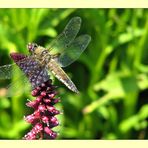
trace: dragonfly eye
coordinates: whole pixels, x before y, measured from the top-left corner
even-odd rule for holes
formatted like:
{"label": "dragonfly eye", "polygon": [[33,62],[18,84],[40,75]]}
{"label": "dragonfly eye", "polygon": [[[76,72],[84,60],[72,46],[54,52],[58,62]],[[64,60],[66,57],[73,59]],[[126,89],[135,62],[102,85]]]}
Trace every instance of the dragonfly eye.
{"label": "dragonfly eye", "polygon": [[35,49],[39,46],[35,43],[28,43],[27,47],[29,51],[30,53],[31,51],[31,53],[35,51]]}

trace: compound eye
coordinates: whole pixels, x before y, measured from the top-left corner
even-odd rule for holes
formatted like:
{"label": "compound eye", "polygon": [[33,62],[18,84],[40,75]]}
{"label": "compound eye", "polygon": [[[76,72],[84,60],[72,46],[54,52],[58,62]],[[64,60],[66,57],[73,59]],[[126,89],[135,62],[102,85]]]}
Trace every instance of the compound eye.
{"label": "compound eye", "polygon": [[31,53],[34,52],[37,47],[38,47],[37,44],[33,43],[28,43],[27,47],[30,53],[31,51]]}

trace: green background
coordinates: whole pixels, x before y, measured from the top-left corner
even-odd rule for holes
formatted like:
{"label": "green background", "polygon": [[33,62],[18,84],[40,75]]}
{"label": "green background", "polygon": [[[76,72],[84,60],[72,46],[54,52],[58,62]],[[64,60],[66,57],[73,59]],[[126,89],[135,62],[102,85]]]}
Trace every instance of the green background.
{"label": "green background", "polygon": [[[0,9],[0,66],[3,65],[13,63],[9,56],[12,51],[28,54],[26,47],[27,42],[35,42],[43,46],[45,46],[60,33],[71,18],[75,16],[80,16],[82,19],[82,25],[79,34],[87,34],[91,35],[92,39],[89,45],[85,51],[77,61],[64,69],[79,89],[80,94],[78,95],[68,90],[65,86],[55,79],[53,83],[59,86],[58,90],[61,101],[56,107],[64,113],[59,115],[58,116],[61,125],[54,129],[59,133],[58,139],[148,139],[148,134],[146,130],[148,126],[148,41],[148,9]],[[24,121],[23,116],[32,113],[33,111],[25,105],[28,99],[32,99],[29,92],[23,92],[24,87],[25,85],[22,78],[19,79],[20,71],[16,72],[11,80],[0,80],[0,94],[5,90],[5,86],[18,78],[18,83],[20,83],[19,91],[22,92],[20,96],[14,95],[12,98],[0,97],[0,139],[21,139],[32,127]]]}

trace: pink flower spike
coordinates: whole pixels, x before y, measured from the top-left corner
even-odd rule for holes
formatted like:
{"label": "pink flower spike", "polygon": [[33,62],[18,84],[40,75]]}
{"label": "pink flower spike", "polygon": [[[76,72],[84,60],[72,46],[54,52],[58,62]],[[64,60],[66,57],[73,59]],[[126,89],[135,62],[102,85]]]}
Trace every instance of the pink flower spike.
{"label": "pink flower spike", "polygon": [[55,98],[53,97],[57,94],[52,86],[51,82],[50,80],[39,86],[32,91],[32,96],[36,97],[36,99],[32,101],[27,102],[26,105],[33,108],[34,109],[34,113],[25,117],[25,120],[33,125],[33,127],[24,137],[24,139],[28,140],[39,139],[54,139],[57,137],[57,133],[52,130],[52,128],[59,125],[59,123],[56,117],[54,117],[55,115],[60,114],[60,111],[56,110],[56,109],[53,105],[59,102],[60,101],[59,98]]}

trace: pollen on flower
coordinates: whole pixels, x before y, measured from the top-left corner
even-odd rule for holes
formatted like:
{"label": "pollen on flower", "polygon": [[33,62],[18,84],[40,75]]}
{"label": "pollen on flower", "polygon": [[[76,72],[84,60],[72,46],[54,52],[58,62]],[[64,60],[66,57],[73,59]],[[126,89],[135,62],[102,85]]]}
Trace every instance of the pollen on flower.
{"label": "pollen on flower", "polygon": [[27,121],[25,122],[31,123],[33,127],[32,128],[32,129],[22,138],[27,140],[42,139],[54,139],[57,137],[57,133],[52,130],[52,128],[58,126],[59,124],[58,119],[54,116],[60,114],[60,111],[56,109],[53,105],[59,102],[60,102],[60,98],[54,98],[57,93],[54,91],[55,87],[52,86],[52,82],[53,81],[49,80],[48,81],[34,89],[32,92],[32,96],[36,97],[36,99],[32,101],[27,102],[26,105],[34,109],[34,113],[23,118]]}

